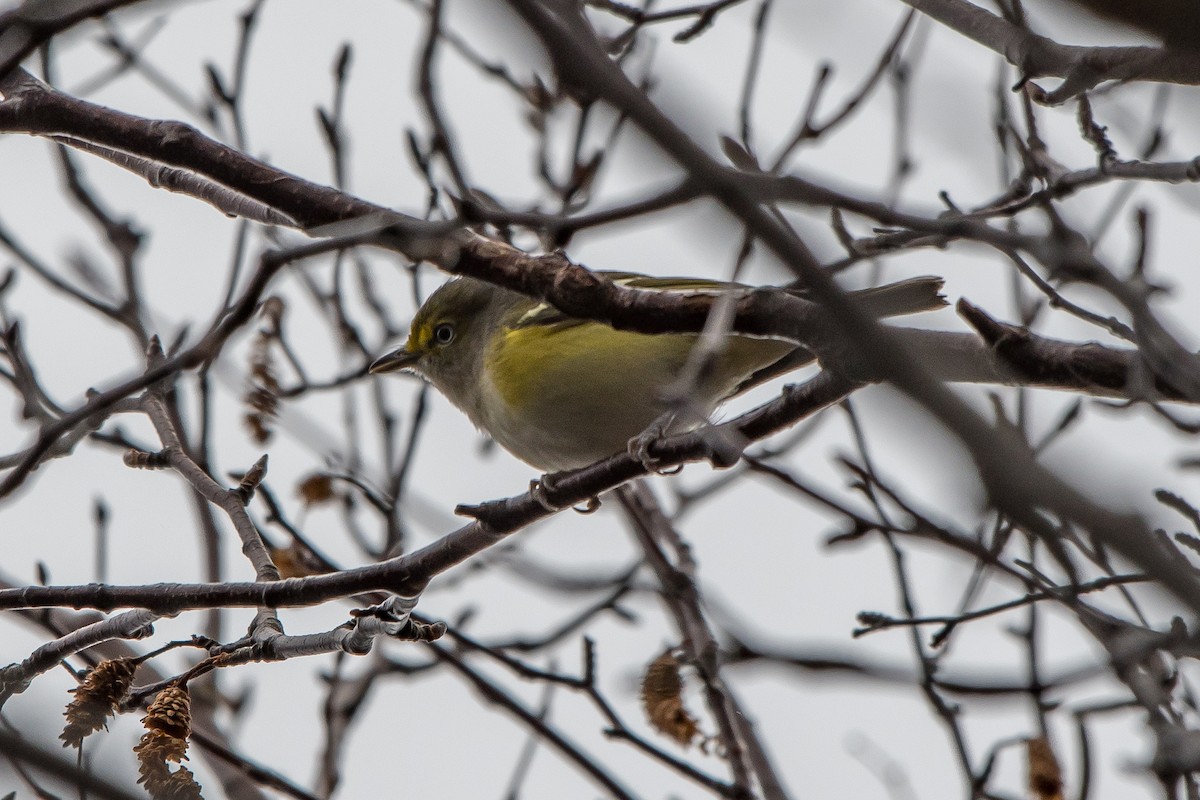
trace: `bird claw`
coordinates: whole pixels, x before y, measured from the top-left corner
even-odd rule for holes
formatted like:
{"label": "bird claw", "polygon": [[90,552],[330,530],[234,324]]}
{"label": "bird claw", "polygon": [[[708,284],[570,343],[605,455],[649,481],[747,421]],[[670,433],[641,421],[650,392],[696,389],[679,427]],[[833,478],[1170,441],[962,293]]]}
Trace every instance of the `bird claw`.
{"label": "bird claw", "polygon": [[[548,494],[557,490],[557,480],[562,473],[547,473],[538,478],[530,481],[530,492],[533,499],[549,512],[556,513],[568,507],[556,505],[550,498]],[[593,496],[586,501],[582,506],[575,505],[569,506],[576,512],[582,514],[592,514],[600,508],[601,502],[599,497]]]}
{"label": "bird claw", "polygon": [[572,507],[575,512],[582,515],[589,515],[595,513],[601,506],[601,500],[597,495],[589,498],[582,506],[576,505]]}
{"label": "bird claw", "polygon": [[555,473],[548,473],[530,481],[529,490],[533,499],[546,510],[552,513],[562,510],[561,506],[555,505],[549,498],[549,493],[555,491]]}
{"label": "bird claw", "polygon": [[661,475],[671,475],[682,471],[682,464],[666,469],[659,468],[660,460],[650,453],[650,449],[667,435],[668,430],[675,420],[675,413],[668,412],[653,422],[641,433],[629,440],[627,448],[628,454],[642,465],[648,472]]}

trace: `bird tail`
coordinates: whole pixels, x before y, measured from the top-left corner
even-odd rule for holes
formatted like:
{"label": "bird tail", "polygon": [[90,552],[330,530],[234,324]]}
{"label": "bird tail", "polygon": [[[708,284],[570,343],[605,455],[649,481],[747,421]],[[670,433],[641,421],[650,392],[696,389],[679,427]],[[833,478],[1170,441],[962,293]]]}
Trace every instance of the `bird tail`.
{"label": "bird tail", "polygon": [[[941,292],[944,282],[942,278],[931,276],[922,276],[878,287],[851,292],[851,297],[858,301],[867,312],[877,318],[903,315],[941,308],[949,304]],[[814,355],[804,347],[798,347],[769,365],[758,370],[741,383],[729,397],[735,396],[762,383],[811,363],[815,360]]]}

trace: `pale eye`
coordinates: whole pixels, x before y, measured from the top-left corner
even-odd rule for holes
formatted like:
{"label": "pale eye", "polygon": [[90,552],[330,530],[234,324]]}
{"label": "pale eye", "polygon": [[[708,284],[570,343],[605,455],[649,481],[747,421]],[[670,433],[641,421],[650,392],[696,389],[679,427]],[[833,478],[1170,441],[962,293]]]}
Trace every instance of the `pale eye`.
{"label": "pale eye", "polygon": [[453,325],[447,323],[443,323],[436,326],[433,330],[433,339],[439,345],[447,345],[455,339],[456,333]]}

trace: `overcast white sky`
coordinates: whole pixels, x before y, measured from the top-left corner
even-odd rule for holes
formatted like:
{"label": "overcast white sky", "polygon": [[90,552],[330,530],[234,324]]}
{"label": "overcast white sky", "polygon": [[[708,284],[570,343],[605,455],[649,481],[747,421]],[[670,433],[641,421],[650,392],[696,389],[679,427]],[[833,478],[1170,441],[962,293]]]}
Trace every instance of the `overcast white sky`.
{"label": "overcast white sky", "polygon": [[[344,41],[355,46],[346,106],[350,192],[419,215],[427,195],[405,154],[404,129],[425,128],[413,95],[424,17],[404,2],[267,2],[251,56],[246,102],[249,152],[313,181],[332,180],[313,108],[330,102],[332,64]],[[696,550],[700,580],[714,606],[762,643],[911,664],[905,632],[851,639],[857,611],[897,609],[888,557],[878,542],[828,549],[822,543],[838,527],[809,506],[751,479],[705,503],[679,523]],[[778,669],[738,669],[730,673],[796,797],[961,797],[962,788],[947,735],[915,689],[816,678]],[[123,469],[114,450],[84,445],[74,456],[43,465],[19,497],[0,505],[0,569],[8,579],[31,583],[42,560],[55,584],[93,580],[92,500],[103,496],[112,514],[108,580],[121,583],[199,580],[192,516],[176,476]],[[340,797],[499,797],[526,737],[515,721],[483,705],[464,683],[441,673],[379,685],[347,751]],[[900,197],[914,210],[935,210],[940,189],[966,207],[997,194],[993,109],[999,61],[952,32],[921,21],[916,37],[924,45],[914,66],[910,142],[915,168]],[[165,339],[187,324],[197,336],[221,297],[238,225],[195,200],[158,190],[104,162],[79,156],[102,197],[150,234],[143,283]],[[831,109],[864,78],[908,7],[894,0],[777,1],[754,113],[755,140],[768,151],[792,130],[817,64],[830,59],[837,69],[826,96]],[[1149,492],[1158,485],[1194,493],[1196,479],[1169,473],[1175,461],[1195,449],[1145,414],[1090,409],[1087,420],[1046,455],[1092,495],[1159,515]],[[23,274],[6,302],[48,387],[65,406],[141,370],[142,357],[120,333]],[[741,75],[756,3],[723,14],[715,28],[689,45],[673,44],[664,28],[653,53],[657,100],[714,152],[719,134],[735,134]],[[969,525],[982,500],[968,468],[933,425],[888,389],[869,389],[854,400],[883,472],[938,518]],[[509,94],[445,50],[440,61],[441,89],[471,181],[517,206],[539,199],[531,168],[535,147]],[[250,756],[302,783],[312,780],[322,739],[322,658],[240,668],[223,676],[226,688],[253,686],[252,704],[233,736]],[[412,487],[421,544],[458,526],[454,505],[520,493],[535,473],[501,451],[479,457],[480,437],[448,403],[436,396]],[[584,233],[568,249],[572,258],[594,268],[638,270],[659,275],[729,275],[740,241],[739,230],[713,207],[693,207],[643,223]],[[0,224],[61,272],[74,253],[96,251],[96,235],[64,197],[50,144],[30,137],[0,136]],[[211,1],[169,6],[149,5],[116,18],[128,38],[163,23],[145,54],[195,99],[206,95],[206,61],[228,74],[243,2]],[[345,564],[360,558],[333,511],[300,512],[289,487],[339,453],[341,405],[332,393],[289,407],[284,432],[270,444],[270,481],[314,540]],[[547,630],[564,616],[561,602],[497,569],[458,583],[465,569],[432,587],[420,610],[452,620],[471,608],[469,631],[484,639]],[[885,86],[842,132],[794,159],[795,169],[868,195],[879,194],[893,163],[893,95]],[[638,557],[615,508],[590,517],[565,513],[512,539],[530,558],[570,574],[617,571]],[[636,675],[673,638],[671,627],[652,595],[629,600],[637,625],[608,616],[587,631],[597,641],[603,685],[627,722],[647,731],[636,703]],[[1188,322],[1200,289],[1191,266],[1200,248],[1196,186],[1139,188],[1135,203],[1154,205],[1154,256],[1177,291],[1163,306]],[[929,273],[944,276],[951,302],[964,295],[1002,318],[1013,319],[1006,265],[968,246],[889,259],[882,280]],[[559,692],[551,717],[645,797],[696,796],[664,769],[600,734],[604,723],[583,699]],[[449,0],[446,24],[522,78],[539,65],[534,48],[491,3]],[[1094,798],[1152,796],[1158,790],[1128,767],[1149,753],[1135,719],[1118,717],[1099,726],[1102,763]],[[247,337],[221,362],[223,389],[214,410],[220,472],[244,469],[263,452],[242,433],[239,398]],[[978,624],[955,643],[954,668],[966,673],[1021,674],[1023,649],[1006,630],[1024,620],[1014,616]],[[649,145],[625,142],[601,177],[598,207],[638,196],[676,174]],[[834,409],[792,459],[793,470],[838,492],[849,480],[832,455],[852,452],[845,413]],[[917,549],[911,564],[923,613],[952,613],[970,577],[970,564]],[[54,671],[7,705],[6,716],[24,731],[53,737],[70,678]],[[1137,149],[1155,100],[1154,87],[1113,92],[1094,103],[1122,153]],[[978,763],[992,742],[1035,732],[1027,706],[972,702],[963,719]],[[343,367],[324,327],[302,325],[306,309],[295,276],[284,275],[275,290],[291,299],[294,343],[314,375],[331,375]],[[87,98],[147,118],[184,118],[184,111],[145,80],[130,73]],[[89,23],[56,44],[60,87],[73,92],[111,60]],[[526,786],[527,797],[592,797],[599,790],[554,754],[540,749]],[[1092,164],[1094,156],[1076,135],[1073,108],[1042,112],[1043,132],[1054,154],[1073,168]],[[1069,623],[1050,621],[1046,674],[1083,666],[1100,655]],[[1172,88],[1167,159],[1196,151],[1196,90]],[[137,721],[126,717],[89,745],[114,773],[130,775]],[[371,264],[401,320],[413,311],[408,281],[391,258],[375,254]],[[15,400],[0,392],[0,452],[12,452],[32,439]],[[282,614],[290,633],[324,630],[345,619],[346,608],[332,605]],[[0,662],[22,659],[41,641],[41,634],[0,620]],[[1038,24],[1084,44],[1110,40],[1101,27],[1045,13]],[[670,506],[675,488],[702,486],[713,477],[704,465],[650,483]],[[820,212],[799,222],[817,253],[834,258],[838,244]],[[1024,791],[1019,749],[1002,754],[996,786],[1016,796]],[[1105,187],[1066,205],[1076,221],[1098,219],[1115,189]],[[1051,425],[1072,397],[1034,392],[1034,430]],[[1125,220],[1105,240],[1113,263],[1130,263],[1132,224]],[[1101,339],[1099,331],[1060,314],[1045,331],[1064,338]],[[768,284],[788,279],[781,267],[759,257],[744,279]],[[1054,723],[1069,776],[1077,758],[1066,713]],[[197,630],[198,614],[158,624],[159,641]],[[577,670],[581,641],[573,636],[553,653],[559,669]],[[949,308],[904,324],[963,330]],[[232,580],[252,577],[231,536],[226,561]],[[886,762],[901,770],[911,791],[885,786],[876,773]],[[1101,681],[1071,696],[1072,705],[1117,695]],[[416,383],[400,378],[386,387],[402,409]],[[192,759],[209,798],[219,795],[202,757]],[[544,690],[503,678],[533,707]],[[388,644],[385,655],[419,661],[417,647]],[[26,791],[0,762],[0,791]],[[153,441],[144,422],[123,418],[130,435]],[[253,615],[230,614],[227,635],[235,636]],[[845,276],[851,285],[875,280],[866,265]],[[982,601],[1007,598],[1013,587],[987,586]],[[327,262],[307,268],[323,286],[330,282]],[[720,775],[723,764],[711,755],[700,766]],[[985,390],[961,391],[986,408]],[[442,278],[427,268],[426,293]]]}

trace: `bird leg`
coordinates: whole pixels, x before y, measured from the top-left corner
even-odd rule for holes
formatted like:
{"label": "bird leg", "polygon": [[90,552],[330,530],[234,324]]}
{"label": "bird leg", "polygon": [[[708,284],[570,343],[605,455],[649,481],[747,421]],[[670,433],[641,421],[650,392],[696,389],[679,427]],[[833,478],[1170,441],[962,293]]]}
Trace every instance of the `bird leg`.
{"label": "bird leg", "polygon": [[682,465],[666,470],[659,470],[658,465],[659,461],[650,452],[650,448],[663,439],[676,424],[679,416],[677,410],[668,410],[651,423],[646,429],[636,436],[629,440],[627,447],[628,454],[644,466],[648,472],[660,474],[673,474],[678,472],[682,469]]}

